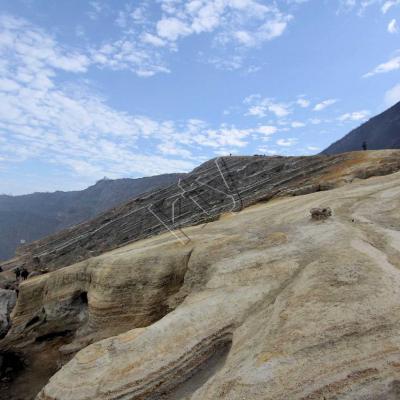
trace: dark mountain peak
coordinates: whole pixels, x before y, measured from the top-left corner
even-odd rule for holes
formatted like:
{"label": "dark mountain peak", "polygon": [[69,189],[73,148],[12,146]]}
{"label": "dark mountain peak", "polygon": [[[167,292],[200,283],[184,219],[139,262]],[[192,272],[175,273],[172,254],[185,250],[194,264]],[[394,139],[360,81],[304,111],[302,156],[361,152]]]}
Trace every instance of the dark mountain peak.
{"label": "dark mountain peak", "polygon": [[352,131],[341,139],[334,143],[322,152],[324,154],[335,154],[353,151],[362,150],[364,141],[369,150],[392,149],[396,149],[400,148],[400,102],[385,111],[369,120],[357,128]]}

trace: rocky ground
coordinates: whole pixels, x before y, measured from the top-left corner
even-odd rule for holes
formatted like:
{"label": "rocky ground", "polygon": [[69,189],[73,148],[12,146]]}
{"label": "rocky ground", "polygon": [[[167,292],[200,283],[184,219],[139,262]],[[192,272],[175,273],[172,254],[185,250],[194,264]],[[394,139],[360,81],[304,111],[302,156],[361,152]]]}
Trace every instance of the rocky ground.
{"label": "rocky ground", "polygon": [[[180,241],[170,232],[142,240],[44,275],[34,277],[20,284],[17,303],[11,315],[11,327],[0,345],[3,355],[1,399],[69,400],[110,399],[188,400],[369,399],[399,399],[400,392],[400,172],[364,180],[353,177],[359,161],[355,159],[326,174],[320,184],[331,182],[335,175],[352,177],[344,186],[328,191],[319,191],[301,196],[278,198],[251,206],[239,212],[225,212],[216,221],[185,228],[185,233],[190,240]],[[386,169],[382,153],[368,155],[370,165],[363,159],[365,176],[373,169],[376,173]],[[310,209],[332,209],[332,215],[318,220],[311,219]]]}

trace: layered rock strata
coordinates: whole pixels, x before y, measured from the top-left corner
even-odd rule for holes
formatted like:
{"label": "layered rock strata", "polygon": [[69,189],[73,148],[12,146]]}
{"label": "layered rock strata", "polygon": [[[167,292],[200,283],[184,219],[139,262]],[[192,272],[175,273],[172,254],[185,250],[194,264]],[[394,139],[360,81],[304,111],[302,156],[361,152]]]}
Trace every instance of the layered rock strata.
{"label": "layered rock strata", "polygon": [[[6,269],[24,265],[30,270],[40,269],[44,264],[47,268],[54,269],[69,265],[116,248],[128,243],[170,230],[174,230],[195,224],[213,220],[225,212],[240,210],[261,200],[268,200],[276,197],[300,195],[333,188],[355,179],[391,173],[400,169],[400,151],[389,151],[348,153],[330,156],[294,157],[263,157],[259,156],[247,157],[221,157],[207,162],[189,174],[177,184],[139,197],[92,220],[49,237],[20,248],[16,259],[2,265]],[[188,239],[184,231],[175,231],[176,236],[185,243]]]}

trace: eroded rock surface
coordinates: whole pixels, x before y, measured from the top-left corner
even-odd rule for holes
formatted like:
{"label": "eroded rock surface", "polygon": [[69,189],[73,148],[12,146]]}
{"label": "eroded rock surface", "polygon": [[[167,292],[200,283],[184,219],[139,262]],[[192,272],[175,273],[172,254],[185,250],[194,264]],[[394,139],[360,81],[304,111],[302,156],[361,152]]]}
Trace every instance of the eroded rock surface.
{"label": "eroded rock surface", "polygon": [[[399,399],[400,393],[400,172],[386,176],[358,180],[336,189],[296,197],[278,198],[265,204],[257,204],[238,213],[226,212],[215,222],[185,228],[190,241],[182,243],[171,232],[148,238],[21,283],[17,304],[11,315],[11,328],[0,344],[0,350],[28,353],[31,366],[18,384],[31,381],[37,373],[35,391],[16,391],[16,384],[3,392],[8,400],[32,398],[40,391],[37,400],[140,400],[288,400],[346,400]],[[314,207],[333,208],[333,216],[323,222],[311,220],[309,212]],[[48,370],[40,372],[41,364],[46,365]]]}
{"label": "eroded rock surface", "polygon": [[[33,306],[24,301],[24,296],[37,299],[34,309],[50,304],[43,295],[45,286],[53,288],[51,299],[61,296],[66,299],[76,292],[76,277],[83,276],[78,285],[84,285],[88,298],[87,322],[81,326],[96,327],[96,331],[107,330],[105,319],[110,318],[110,326],[129,319],[132,329],[97,342],[83,349],[53,377],[37,397],[41,400],[138,399],[234,400],[251,399],[399,399],[400,358],[400,174],[393,175],[356,182],[339,189],[279,200],[249,208],[238,214],[227,214],[214,223],[188,228],[191,243],[182,246],[170,233],[144,240],[99,257],[31,280],[21,285],[21,296],[13,315],[13,327],[7,338],[23,334],[26,315],[33,315]],[[151,313],[156,297],[152,296],[176,269],[184,275],[174,291],[161,297],[175,305],[162,318],[152,323]],[[222,349],[228,349],[218,368],[200,385],[192,383],[214,355]],[[110,274],[119,268],[139,283],[115,291]],[[310,221],[309,208],[328,205],[335,210],[334,216],[322,223]],[[119,308],[119,303],[126,303],[130,295],[145,302],[132,301],[126,308]],[[52,307],[54,321],[63,309]]]}
{"label": "eroded rock surface", "polygon": [[20,295],[12,316],[12,325],[6,341],[16,338],[28,342],[37,341],[49,334],[62,333],[66,331],[77,332],[78,337],[94,334],[101,335],[103,331],[112,332],[122,332],[133,326],[138,327],[147,326],[159,319],[176,306],[174,297],[180,290],[187,270],[192,248],[175,248],[176,246],[165,245],[154,249],[150,246],[133,250],[135,254],[121,250],[62,269],[55,273],[34,277],[20,284]]}

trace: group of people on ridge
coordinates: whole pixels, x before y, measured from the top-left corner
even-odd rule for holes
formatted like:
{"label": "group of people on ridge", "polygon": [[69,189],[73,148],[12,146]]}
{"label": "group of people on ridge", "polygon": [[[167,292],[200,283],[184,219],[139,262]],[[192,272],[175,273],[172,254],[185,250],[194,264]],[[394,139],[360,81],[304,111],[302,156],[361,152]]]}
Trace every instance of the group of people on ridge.
{"label": "group of people on ridge", "polygon": [[22,268],[16,267],[14,271],[17,281],[20,277],[24,280],[26,280],[28,277],[29,273],[27,269],[23,267]]}

